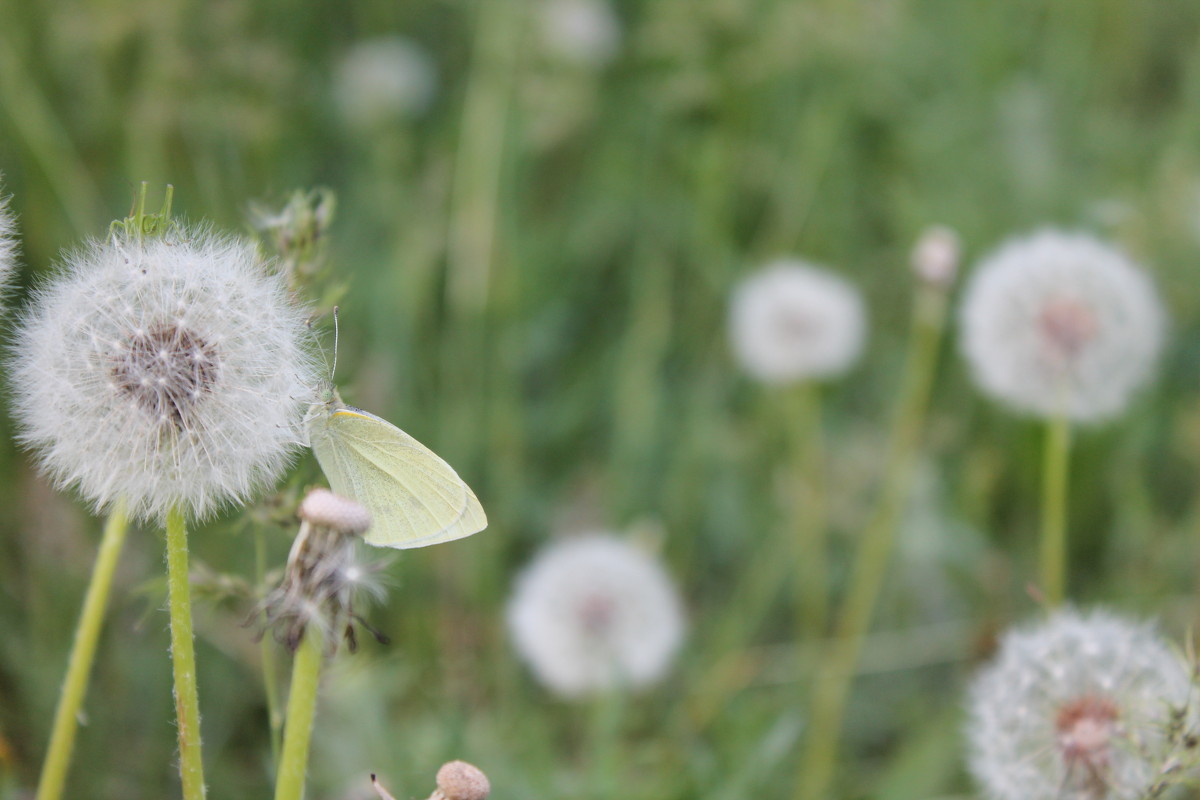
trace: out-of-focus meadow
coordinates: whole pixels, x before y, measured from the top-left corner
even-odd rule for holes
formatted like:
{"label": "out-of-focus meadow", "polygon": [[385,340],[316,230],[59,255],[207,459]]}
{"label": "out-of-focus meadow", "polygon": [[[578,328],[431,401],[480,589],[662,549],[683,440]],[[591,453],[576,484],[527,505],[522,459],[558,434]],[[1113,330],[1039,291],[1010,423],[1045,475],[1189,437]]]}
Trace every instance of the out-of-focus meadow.
{"label": "out-of-focus meadow", "polygon": [[[248,234],[250,206],[281,207],[294,188],[331,187],[338,200],[326,254],[333,273],[318,309],[341,305],[338,379],[345,400],[388,418],[442,454],[475,489],[491,520],[486,532],[451,544],[399,553],[387,568],[389,599],[366,614],[393,642],[341,653],[324,678],[308,796],[369,797],[368,774],[381,773],[397,797],[424,796],[441,761],[464,757],[488,771],[496,798],[740,799],[791,795],[819,637],[798,635],[792,578],[754,609],[779,559],[804,560],[787,537],[795,480],[796,394],[758,384],[740,372],[727,344],[728,295],[739,278],[773,256],[795,254],[832,267],[864,291],[871,326],[863,360],[822,389],[832,574],[837,595],[874,500],[903,366],[914,283],[908,253],[927,224],[949,224],[963,240],[965,269],[1004,238],[1051,224],[1090,231],[1121,244],[1150,270],[1173,320],[1160,374],[1119,420],[1078,432],[1071,479],[1071,597],[1158,619],[1177,641],[1196,623],[1200,506],[1200,5],[1182,0],[977,3],[948,0],[621,0],[612,56],[563,51],[546,32],[537,0],[335,4],[0,0],[0,170],[24,239],[17,305],[58,254],[125,215],[136,181],[175,185],[177,212]],[[846,718],[837,797],[960,798],[975,792],[963,768],[962,688],[1003,628],[1034,613],[1041,428],[980,397],[967,378],[952,325],[943,348],[918,468]],[[671,676],[626,706],[619,745],[599,758],[590,745],[598,709],[553,698],[515,657],[503,613],[515,573],[555,534],[597,528],[629,531],[659,548],[685,599],[691,630]],[[0,798],[16,800],[35,782],[98,533],[89,511],[39,478],[2,424],[0,463]],[[160,798],[178,793],[160,531],[131,533],[95,671],[68,790],[76,797]],[[268,567],[282,565],[295,530],[268,498],[192,534],[205,757],[212,797],[265,797],[272,786],[267,711],[249,595],[260,537]],[[433,86],[404,112],[356,116],[336,76],[355,42],[401,35],[429,55]],[[291,498],[321,476],[308,455],[280,490]],[[318,323],[332,353],[332,324]]]}

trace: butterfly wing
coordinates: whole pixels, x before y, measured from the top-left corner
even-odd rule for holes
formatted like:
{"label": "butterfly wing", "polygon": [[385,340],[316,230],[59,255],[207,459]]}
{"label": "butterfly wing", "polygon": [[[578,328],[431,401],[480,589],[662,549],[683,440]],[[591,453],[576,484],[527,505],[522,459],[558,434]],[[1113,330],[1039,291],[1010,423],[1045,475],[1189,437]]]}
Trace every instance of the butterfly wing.
{"label": "butterfly wing", "polygon": [[313,450],[334,492],[354,499],[366,507],[372,516],[372,525],[364,537],[369,544],[405,549],[430,545],[465,537],[484,529],[488,521],[475,494],[447,463],[412,437],[385,420],[359,409],[345,406],[320,414],[310,422],[310,437]]}

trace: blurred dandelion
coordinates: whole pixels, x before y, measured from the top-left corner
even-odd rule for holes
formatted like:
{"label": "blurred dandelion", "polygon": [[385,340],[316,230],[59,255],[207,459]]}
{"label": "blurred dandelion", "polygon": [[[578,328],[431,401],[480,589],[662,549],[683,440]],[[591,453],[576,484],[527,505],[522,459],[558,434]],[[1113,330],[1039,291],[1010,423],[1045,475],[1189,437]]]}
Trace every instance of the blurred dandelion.
{"label": "blurred dandelion", "polygon": [[335,102],[346,123],[353,128],[369,131],[398,120],[418,116],[426,111],[435,96],[437,85],[436,69],[428,53],[414,42],[404,37],[394,36],[364,40],[354,45],[343,57],[336,70],[333,89]]}
{"label": "blurred dandelion", "polygon": [[1074,421],[1089,422],[1110,418],[1122,412],[1133,393],[1151,377],[1164,338],[1165,314],[1149,278],[1120,251],[1088,235],[1048,230],[1010,241],[984,260],[968,285],[961,310],[962,348],[977,383],[984,391],[1018,411],[1047,418],[1062,413]]}
{"label": "blurred dandelion", "polygon": [[1158,795],[1186,764],[1197,721],[1190,668],[1147,626],[1101,611],[1082,613],[1065,608],[1042,622],[1010,631],[1002,641],[996,660],[977,676],[969,692],[969,738],[971,770],[990,798],[997,800],[1130,800]]}
{"label": "blurred dandelion", "polygon": [[833,377],[846,371],[858,357],[863,345],[866,323],[862,302],[857,291],[840,277],[802,261],[783,259],[771,263],[742,282],[735,291],[731,307],[730,332],[734,350],[743,368],[752,376],[767,383],[787,383],[801,380]]}
{"label": "blurred dandelion", "polygon": [[144,239],[121,233],[105,241],[94,241],[67,258],[64,271],[36,292],[31,309],[21,317],[10,359],[10,377],[21,441],[36,452],[42,467],[61,485],[75,486],[97,509],[108,509],[118,497],[127,499],[131,517],[160,519],[177,506],[202,519],[225,503],[243,501],[257,489],[274,481],[288,463],[315,376],[302,312],[290,302],[282,281],[266,272],[251,244],[200,229]]}
{"label": "blurred dandelion", "polygon": [[[436,775],[437,788],[427,800],[485,800],[490,793],[490,783],[485,773],[476,766],[460,760],[444,763]],[[379,782],[376,775],[371,774],[371,784],[376,794],[383,800],[396,800]]]}
{"label": "blurred dandelion", "polygon": [[508,623],[516,648],[543,684],[561,695],[572,697],[651,684],[663,677],[684,637],[685,622],[681,603],[672,581],[660,563],[639,548],[611,534],[596,533],[569,538],[549,546],[520,574],[508,606]]}
{"label": "blurred dandelion", "polygon": [[617,55],[621,37],[620,23],[611,5],[605,0],[543,0],[540,9],[540,31],[543,45],[548,53],[564,61],[592,68],[604,67]]}
{"label": "blurred dandelion", "polygon": [[15,267],[18,248],[16,238],[16,223],[9,208],[9,198],[0,195],[0,291],[7,288],[11,275]]}

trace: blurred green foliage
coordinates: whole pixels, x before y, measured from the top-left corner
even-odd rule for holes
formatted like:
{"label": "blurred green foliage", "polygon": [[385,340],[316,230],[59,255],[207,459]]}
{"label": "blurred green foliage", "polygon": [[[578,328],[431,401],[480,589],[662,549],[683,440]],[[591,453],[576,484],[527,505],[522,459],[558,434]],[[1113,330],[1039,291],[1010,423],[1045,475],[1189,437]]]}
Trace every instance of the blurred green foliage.
{"label": "blurred green foliage", "polygon": [[[1118,423],[1080,432],[1071,485],[1072,588],[1075,598],[1160,617],[1176,638],[1195,623],[1200,450],[1200,135],[1200,5],[1188,0],[1090,0],[983,2],[952,0],[621,0],[618,55],[603,69],[557,61],[539,41],[536,0],[304,4],[226,0],[0,0],[0,170],[21,222],[25,288],[51,269],[56,254],[124,215],[136,181],[175,185],[178,212],[245,232],[251,202],[282,207],[292,189],[328,185],[339,199],[328,252],[342,296],[339,380],[347,400],[387,417],[444,455],[474,487],[492,519],[489,531],[458,543],[401,554],[389,567],[390,601],[368,615],[394,642],[338,657],[318,714],[310,797],[369,797],[368,773],[378,771],[397,797],[424,796],[441,761],[466,757],[490,773],[496,797],[599,798],[589,774],[589,709],[550,698],[518,664],[503,631],[503,606],[514,572],[547,537],[583,526],[653,529],[690,605],[693,631],[676,676],[628,708],[616,782],[622,799],[783,797],[791,791],[815,640],[798,641],[786,591],[761,621],[740,616],[761,566],[786,547],[789,393],[768,391],[737,374],[724,335],[728,292],[740,274],[775,254],[794,253],[837,268],[867,293],[873,330],[863,364],[824,392],[835,577],[840,581],[873,497],[908,324],[908,250],[925,225],[944,222],[961,233],[969,261],[1007,236],[1049,224],[1083,228],[1119,242],[1152,270],[1174,322],[1161,378]],[[838,796],[894,799],[965,796],[959,730],[960,687],[999,629],[1032,612],[1040,430],[975,395],[949,337],[928,426],[926,454],[849,714]],[[45,485],[8,435],[0,444],[0,798],[19,798],[35,781],[99,526],[87,511]],[[96,668],[69,786],[81,797],[155,798],[177,794],[160,532],[132,534]],[[266,797],[272,776],[260,665],[243,584],[254,577],[254,529],[266,529],[271,564],[282,564],[294,528],[272,522],[267,504],[195,532],[201,701],[212,797]],[[437,68],[437,93],[426,112],[363,130],[340,119],[332,74],[353,42],[398,33],[426,48]],[[320,478],[307,457],[284,494]]]}

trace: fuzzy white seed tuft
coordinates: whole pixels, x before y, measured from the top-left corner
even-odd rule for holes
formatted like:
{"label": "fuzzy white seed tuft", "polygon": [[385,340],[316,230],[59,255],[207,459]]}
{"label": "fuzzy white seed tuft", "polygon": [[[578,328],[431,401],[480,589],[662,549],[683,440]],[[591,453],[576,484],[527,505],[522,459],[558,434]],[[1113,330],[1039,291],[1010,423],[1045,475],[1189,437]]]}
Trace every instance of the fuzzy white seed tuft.
{"label": "fuzzy white seed tuft", "polygon": [[371,132],[399,119],[415,117],[426,111],[435,96],[437,85],[436,69],[428,54],[417,44],[403,37],[384,37],[357,42],[344,56],[336,71],[334,87],[334,100],[344,120],[350,127]]}
{"label": "fuzzy white seed tuft", "polygon": [[142,241],[122,236],[92,242],[66,259],[62,272],[38,289],[16,332],[10,359],[10,377],[21,441],[35,451],[43,467],[59,484],[74,486],[99,510],[124,496],[135,518],[160,518],[177,505],[195,517],[205,517],[227,502],[241,502],[276,479],[288,463],[316,376],[303,314],[289,299],[280,279],[267,273],[252,244],[203,231],[180,231]]}
{"label": "fuzzy white seed tuft", "polygon": [[780,383],[833,377],[847,370],[859,356],[863,343],[866,325],[862,302],[856,289],[838,276],[801,261],[785,259],[773,262],[744,280],[735,291],[731,308],[730,331],[733,348],[744,369],[753,377],[768,383]]}
{"label": "fuzzy white seed tuft", "polygon": [[18,249],[16,238],[16,223],[9,208],[9,199],[0,195],[0,293],[5,292],[9,286],[12,274],[15,267]]}
{"label": "fuzzy white seed tuft", "polygon": [[444,763],[436,775],[437,792],[434,796],[440,795],[445,800],[484,800],[490,792],[490,783],[484,772],[473,765],[460,760]]}
{"label": "fuzzy white seed tuft", "polygon": [[934,226],[927,229],[918,240],[914,248],[911,259],[913,268],[918,278],[928,284],[939,287],[948,287],[954,282],[958,269],[961,249],[957,234],[949,228],[942,226]]}
{"label": "fuzzy white seed tuft", "polygon": [[663,677],[684,637],[685,623],[681,603],[671,579],[657,560],[628,542],[609,534],[591,534],[562,540],[547,547],[519,577],[508,607],[508,623],[517,649],[546,687],[565,696],[577,696],[613,689],[642,687]]}
{"label": "fuzzy white seed tuft", "polygon": [[962,350],[981,389],[1018,411],[1044,417],[1063,413],[1078,422],[1097,421],[1116,416],[1126,407],[1132,394],[1151,377],[1164,339],[1165,314],[1149,278],[1122,253],[1090,236],[1049,230],[1005,244],[978,267],[966,291],[961,314]]}
{"label": "fuzzy white seed tuft", "polygon": [[1144,797],[1185,749],[1197,723],[1188,667],[1149,627],[1098,611],[1085,614],[1068,610],[1057,612],[1046,621],[1011,631],[1004,637],[995,661],[981,672],[970,688],[968,733],[971,770],[987,795],[994,800],[1132,800]]}
{"label": "fuzzy white seed tuft", "polygon": [[300,518],[318,526],[328,528],[345,535],[361,535],[370,527],[371,521],[370,514],[362,505],[351,499],[343,497],[323,488],[318,488],[310,491],[303,500],[298,511]]}
{"label": "fuzzy white seed tuft", "polygon": [[541,39],[546,50],[563,61],[593,68],[599,68],[609,63],[618,52],[621,36],[620,23],[611,5],[605,0],[542,0],[540,11]]}

